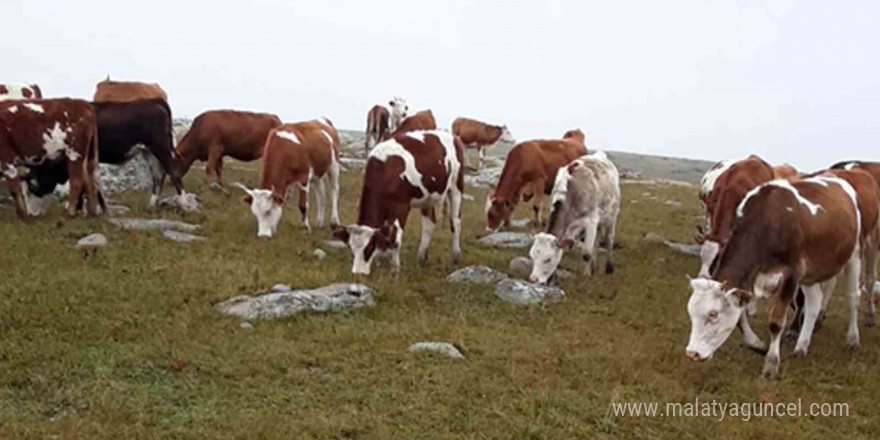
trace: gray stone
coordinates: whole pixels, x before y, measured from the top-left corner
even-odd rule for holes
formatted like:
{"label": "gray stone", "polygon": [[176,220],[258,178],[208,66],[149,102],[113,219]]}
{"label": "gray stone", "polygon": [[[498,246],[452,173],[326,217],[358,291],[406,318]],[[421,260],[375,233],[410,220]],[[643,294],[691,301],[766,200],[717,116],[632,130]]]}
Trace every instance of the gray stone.
{"label": "gray stone", "polygon": [[186,242],[203,241],[207,239],[205,237],[199,236],[172,230],[163,230],[163,236],[171,240],[178,242]]}
{"label": "gray stone", "polygon": [[531,224],[531,220],[527,219],[515,219],[510,222],[511,226],[518,228],[524,228],[530,225]]}
{"label": "gray stone", "polygon": [[243,321],[240,325],[241,328],[244,329],[252,330],[254,328],[252,324],[251,323],[247,321]]}
{"label": "gray stone", "polygon": [[80,239],[76,244],[76,248],[80,249],[91,248],[96,248],[105,247],[108,242],[106,237],[102,234],[98,233],[94,233]]}
{"label": "gray stone", "polygon": [[475,200],[474,196],[471,195],[467,193],[462,193],[462,200],[467,201],[473,201]]}
{"label": "gray stone", "polygon": [[478,266],[470,266],[459,269],[447,276],[447,280],[451,282],[485,283],[496,283],[507,278],[507,275],[486,266],[476,265]]}
{"label": "gray stone", "polygon": [[495,288],[495,295],[499,298],[512,304],[526,306],[535,305],[563,300],[565,296],[564,292],[561,288],[529,283],[522,280],[514,279],[507,279],[498,283]]}
{"label": "gray stone", "polygon": [[679,252],[689,255],[696,256],[700,256],[701,246],[696,244],[685,244],[674,242],[668,241],[664,241],[665,245]]}
{"label": "gray stone", "polygon": [[201,207],[197,194],[184,192],[183,194],[162,198],[157,203],[158,207],[169,208],[179,208],[186,212],[199,212]]}
{"label": "gray stone", "polygon": [[296,290],[284,292],[273,292],[258,296],[250,296],[246,295],[234,297],[215,306],[216,310],[227,315],[236,316],[245,320],[262,319],[275,319],[287,317],[305,311],[320,312],[335,312],[374,306],[373,289],[360,284],[338,283],[311,290]]}
{"label": "gray stone", "polygon": [[321,243],[331,249],[347,249],[347,247],[346,243],[338,240],[326,240]]}
{"label": "gray stone", "polygon": [[485,245],[506,248],[525,248],[530,247],[533,241],[533,237],[527,233],[517,232],[497,232],[479,239],[479,242]]}
{"label": "gray stone", "polygon": [[409,347],[410,352],[428,351],[446,355],[452,358],[459,359],[465,359],[465,357],[461,350],[453,344],[445,342],[417,342]]}
{"label": "gray stone", "polygon": [[[531,274],[533,266],[533,261],[528,257],[520,256],[512,259],[509,264],[509,269],[512,274],[520,276],[527,277]],[[556,273],[557,277],[564,279],[568,279],[574,276],[573,273],[565,269],[557,268]]]}
{"label": "gray stone", "polygon": [[492,168],[484,168],[479,174],[473,175],[466,175],[465,177],[466,185],[470,187],[484,188],[487,187],[494,187],[497,183],[503,169],[502,167],[496,167]]}
{"label": "gray stone", "polygon": [[287,292],[293,290],[293,288],[287,285],[283,284],[275,284],[270,290],[270,292]]}
{"label": "gray stone", "polygon": [[141,155],[139,154],[124,164],[120,165],[99,164],[99,177],[100,187],[103,193],[108,194],[115,194],[130,191],[149,191],[152,187],[152,178],[148,161]]}
{"label": "gray stone", "polygon": [[162,219],[148,219],[126,218],[113,218],[106,220],[114,225],[124,229],[151,230],[176,230],[184,232],[196,232],[202,227],[198,225],[194,225],[178,221]]}
{"label": "gray stone", "polygon": [[123,215],[127,214],[131,212],[131,208],[125,205],[121,205],[107,204],[107,214],[113,216]]}
{"label": "gray stone", "polygon": [[325,259],[327,254],[324,250],[320,249],[315,249],[313,252],[313,256],[318,259],[317,260],[321,261]]}
{"label": "gray stone", "polygon": [[666,203],[664,204],[675,207],[681,207],[682,205],[682,203],[678,201],[674,200],[668,200],[664,202]]}

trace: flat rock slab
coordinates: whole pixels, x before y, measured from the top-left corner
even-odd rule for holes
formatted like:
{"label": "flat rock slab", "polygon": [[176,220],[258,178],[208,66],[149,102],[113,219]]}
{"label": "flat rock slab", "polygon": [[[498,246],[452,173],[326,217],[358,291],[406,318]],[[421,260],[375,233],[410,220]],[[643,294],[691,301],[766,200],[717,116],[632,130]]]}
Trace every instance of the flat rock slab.
{"label": "flat rock slab", "polygon": [[560,288],[529,283],[518,279],[506,279],[497,284],[495,290],[495,294],[498,298],[515,305],[528,306],[537,305],[549,302],[556,302],[565,299],[565,292]]}
{"label": "flat rock slab", "polygon": [[479,239],[479,242],[485,245],[506,248],[526,248],[531,246],[533,241],[533,237],[527,233],[517,232],[497,232]]}
{"label": "flat rock slab", "polygon": [[510,222],[511,226],[519,228],[524,228],[530,225],[531,221],[532,220],[526,219],[515,219]]}
{"label": "flat rock slab", "polygon": [[464,359],[465,357],[461,350],[453,344],[445,342],[418,342],[409,347],[409,352],[417,352],[424,351],[433,352],[446,355],[446,356],[457,359]]}
{"label": "flat rock slab", "polygon": [[374,306],[374,290],[361,284],[337,283],[320,288],[309,290],[293,290],[269,293],[258,296],[237,296],[216,305],[215,309],[222,313],[246,320],[261,319],[275,319],[284,318],[305,311],[322,313],[327,312],[335,312]]}
{"label": "flat rock slab", "polygon": [[80,249],[89,248],[94,248],[105,247],[108,243],[107,239],[104,235],[99,233],[95,233],[82,238],[76,244],[76,248]]}
{"label": "flat rock slab", "polygon": [[158,206],[166,208],[179,208],[186,212],[200,212],[201,206],[197,195],[193,193],[184,193],[180,195],[163,198],[157,202]]}
{"label": "flat rock slab", "polygon": [[186,242],[203,241],[207,239],[204,237],[181,232],[173,230],[166,230],[163,232],[163,236],[171,240],[178,242]]}
{"label": "flat rock slab", "polygon": [[497,183],[503,169],[502,167],[497,167],[493,168],[486,168],[476,175],[465,175],[465,181],[467,186],[480,188],[489,187],[494,187]]}
{"label": "flat rock slab", "polygon": [[495,270],[486,266],[476,265],[478,266],[470,266],[459,269],[448,275],[447,280],[451,282],[486,283],[496,283],[509,277],[505,274]]}
{"label": "flat rock slab", "polygon": [[107,209],[107,214],[113,216],[125,215],[131,212],[131,208],[124,205],[120,205],[108,204]]}
{"label": "flat rock slab", "polygon": [[178,221],[162,219],[147,219],[125,218],[114,218],[106,220],[114,225],[124,229],[151,230],[176,230],[184,232],[194,232],[199,230],[202,226],[185,223]]}
{"label": "flat rock slab", "polygon": [[696,256],[700,256],[701,246],[696,244],[685,244],[674,242],[668,241],[664,241],[665,245],[679,252],[689,255]]}

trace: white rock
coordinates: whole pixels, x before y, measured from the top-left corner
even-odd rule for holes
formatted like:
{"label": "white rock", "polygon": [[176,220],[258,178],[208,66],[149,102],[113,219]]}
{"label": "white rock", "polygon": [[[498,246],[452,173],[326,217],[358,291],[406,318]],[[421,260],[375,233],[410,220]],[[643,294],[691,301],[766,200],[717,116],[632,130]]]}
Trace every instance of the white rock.
{"label": "white rock", "polygon": [[346,243],[338,240],[327,240],[322,242],[322,244],[323,244],[329,248],[336,249],[347,249],[347,247]]}
{"label": "white rock", "polygon": [[479,242],[485,245],[507,248],[525,248],[530,247],[533,241],[533,237],[528,234],[520,232],[497,232],[479,239]]}
{"label": "white rock", "polygon": [[241,328],[250,330],[254,328],[252,324],[251,323],[247,321],[243,321],[240,325]]}
{"label": "white rock", "polygon": [[467,187],[476,187],[480,188],[489,187],[494,187],[497,183],[503,169],[502,167],[495,167],[493,168],[486,168],[476,175],[466,175],[465,179]]}
{"label": "white rock", "polygon": [[409,352],[427,351],[434,352],[446,355],[452,358],[460,359],[464,359],[465,357],[461,351],[453,344],[445,342],[418,342],[409,347]]}
{"label": "white rock", "polygon": [[462,193],[462,200],[467,201],[471,201],[471,202],[475,200],[474,196],[471,195],[467,193]]}
{"label": "white rock", "polygon": [[313,252],[313,256],[319,260],[320,261],[324,260],[325,259],[327,254],[324,250],[320,249],[315,249]]}
{"label": "white rock", "polygon": [[523,228],[528,227],[531,222],[531,220],[527,219],[515,219],[510,222],[511,226],[518,228]]}
{"label": "white rock", "polygon": [[563,300],[565,296],[564,292],[561,288],[529,283],[518,279],[506,279],[497,284],[495,290],[495,295],[499,298],[512,304],[527,306],[559,301]]}
{"label": "white rock", "polygon": [[207,239],[205,237],[199,236],[172,230],[163,230],[163,236],[171,240],[178,242],[186,242],[203,241]]}
{"label": "white rock", "polygon": [[178,221],[162,219],[148,219],[126,218],[112,218],[107,221],[114,225],[124,229],[153,230],[166,230],[171,229],[186,232],[196,232],[202,227],[198,225],[194,225]]}
{"label": "white rock", "polygon": [[668,241],[664,241],[665,245],[679,252],[689,255],[696,256],[700,256],[701,246],[696,244],[685,244]]}
{"label": "white rock", "polygon": [[507,278],[507,275],[486,266],[470,266],[459,269],[448,275],[447,280],[451,282],[486,283],[496,283]]}
{"label": "white rock", "polygon": [[158,206],[168,208],[179,208],[186,212],[199,212],[201,208],[197,194],[184,192],[183,194],[162,198],[157,202]]}
{"label": "white rock", "polygon": [[94,233],[80,239],[76,244],[76,248],[82,249],[85,248],[94,248],[105,247],[108,242],[106,237],[102,234],[98,233]]}
{"label": "white rock", "polygon": [[375,306],[373,289],[360,284],[338,283],[316,289],[310,290],[296,290],[285,292],[274,292],[258,296],[238,296],[216,305],[215,309],[222,313],[248,320],[260,318],[265,319],[275,319],[282,318],[305,311],[320,312],[340,311]]}
{"label": "white rock", "polygon": [[275,284],[270,290],[270,292],[285,292],[293,290],[292,287],[289,286],[285,284]]}

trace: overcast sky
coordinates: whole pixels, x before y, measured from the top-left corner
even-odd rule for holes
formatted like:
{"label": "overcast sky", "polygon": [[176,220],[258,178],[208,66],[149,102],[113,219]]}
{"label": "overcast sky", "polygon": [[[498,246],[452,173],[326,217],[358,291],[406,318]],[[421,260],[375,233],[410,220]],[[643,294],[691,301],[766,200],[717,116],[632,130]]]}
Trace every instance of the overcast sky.
{"label": "overcast sky", "polygon": [[287,122],[327,115],[340,127],[363,130],[368,107],[397,95],[408,99],[411,109],[431,108],[443,127],[460,115],[508,125],[517,139],[556,137],[575,126],[587,131],[589,147],[718,160],[756,152],[772,162],[788,161],[804,169],[824,167],[841,158],[880,160],[880,1],[556,1],[362,0],[276,1],[78,1],[4,0],[0,30],[0,82],[37,81],[47,96],[91,97],[95,83],[108,74],[114,79],[157,81],[167,90],[175,116],[194,116],[207,109],[230,108],[276,112]]}

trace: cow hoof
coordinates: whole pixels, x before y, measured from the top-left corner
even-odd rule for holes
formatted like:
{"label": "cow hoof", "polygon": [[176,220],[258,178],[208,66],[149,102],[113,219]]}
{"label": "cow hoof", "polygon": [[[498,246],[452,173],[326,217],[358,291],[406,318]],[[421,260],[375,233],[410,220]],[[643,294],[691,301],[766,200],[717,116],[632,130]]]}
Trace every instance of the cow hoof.
{"label": "cow hoof", "polygon": [[762,378],[769,380],[774,380],[778,377],[779,363],[778,359],[768,359],[765,363],[762,373]]}
{"label": "cow hoof", "polygon": [[846,346],[846,350],[849,351],[857,351],[860,347],[860,342],[858,338],[848,338],[848,340]]}
{"label": "cow hoof", "polygon": [[866,327],[869,328],[873,328],[875,325],[875,313],[867,312],[866,312],[865,316],[865,320],[864,322]]}
{"label": "cow hoof", "polygon": [[795,329],[789,329],[783,334],[782,339],[782,343],[786,345],[793,345],[797,340],[799,336],[799,332]]}
{"label": "cow hoof", "polygon": [[808,349],[806,348],[802,348],[804,349],[797,349],[793,352],[793,356],[797,358],[803,358],[807,357],[808,353]]}
{"label": "cow hoof", "polygon": [[418,260],[418,264],[420,267],[424,267],[426,265],[427,261],[427,256],[423,256],[425,257],[419,257]]}
{"label": "cow hoof", "polygon": [[606,263],[605,272],[607,274],[613,274],[615,270],[615,265],[612,263],[608,262]]}

